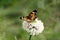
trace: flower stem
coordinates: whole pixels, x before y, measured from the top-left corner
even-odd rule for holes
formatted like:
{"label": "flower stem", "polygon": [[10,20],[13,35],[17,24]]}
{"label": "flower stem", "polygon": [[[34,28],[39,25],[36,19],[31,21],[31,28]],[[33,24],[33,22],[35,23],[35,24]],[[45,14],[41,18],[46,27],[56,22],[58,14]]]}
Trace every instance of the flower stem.
{"label": "flower stem", "polygon": [[31,40],[32,35],[30,35],[29,38],[29,40]]}

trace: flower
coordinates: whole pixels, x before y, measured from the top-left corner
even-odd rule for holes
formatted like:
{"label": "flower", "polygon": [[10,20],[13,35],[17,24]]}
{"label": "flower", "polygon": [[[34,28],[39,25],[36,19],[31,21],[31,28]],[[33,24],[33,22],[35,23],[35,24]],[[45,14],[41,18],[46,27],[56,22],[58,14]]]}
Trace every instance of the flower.
{"label": "flower", "polygon": [[38,35],[38,34],[43,32],[44,28],[43,22],[40,20],[39,21],[37,17],[33,22],[29,23],[25,21],[23,21],[23,29],[30,33],[30,35]]}

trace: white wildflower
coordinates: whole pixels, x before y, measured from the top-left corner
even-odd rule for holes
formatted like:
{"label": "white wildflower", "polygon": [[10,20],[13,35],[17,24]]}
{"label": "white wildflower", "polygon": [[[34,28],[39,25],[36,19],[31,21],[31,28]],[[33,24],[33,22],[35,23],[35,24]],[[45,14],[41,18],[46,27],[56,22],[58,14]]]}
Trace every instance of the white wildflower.
{"label": "white wildflower", "polygon": [[43,32],[44,28],[43,22],[41,20],[35,19],[36,20],[30,23],[26,22],[27,21],[23,21],[23,26],[24,30],[25,30],[31,34],[29,35],[38,35],[38,34]]}

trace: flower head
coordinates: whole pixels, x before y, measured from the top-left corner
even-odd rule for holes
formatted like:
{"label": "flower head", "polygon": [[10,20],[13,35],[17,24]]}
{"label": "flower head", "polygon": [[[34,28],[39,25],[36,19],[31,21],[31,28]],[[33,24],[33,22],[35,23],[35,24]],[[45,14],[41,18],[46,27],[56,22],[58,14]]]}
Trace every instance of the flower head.
{"label": "flower head", "polygon": [[30,35],[38,35],[38,34],[43,32],[44,28],[43,22],[40,20],[39,20],[36,18],[33,22],[29,23],[25,21],[23,21],[23,29],[30,33]]}

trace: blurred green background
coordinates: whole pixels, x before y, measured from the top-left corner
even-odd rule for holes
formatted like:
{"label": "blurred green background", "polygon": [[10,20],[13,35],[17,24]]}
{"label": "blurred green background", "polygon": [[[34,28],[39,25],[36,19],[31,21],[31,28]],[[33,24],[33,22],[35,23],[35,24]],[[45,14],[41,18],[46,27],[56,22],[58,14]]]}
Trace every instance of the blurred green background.
{"label": "blurred green background", "polygon": [[0,0],[0,40],[28,40],[29,38],[29,33],[27,33],[24,29],[23,31],[22,24],[22,20],[18,19],[21,17],[19,16],[25,16],[29,14],[32,10],[37,9],[38,13],[37,14],[38,18],[42,20],[44,23],[45,28],[43,32],[44,33],[42,33],[37,36],[32,36],[32,39],[30,40],[60,40],[60,0]]}

